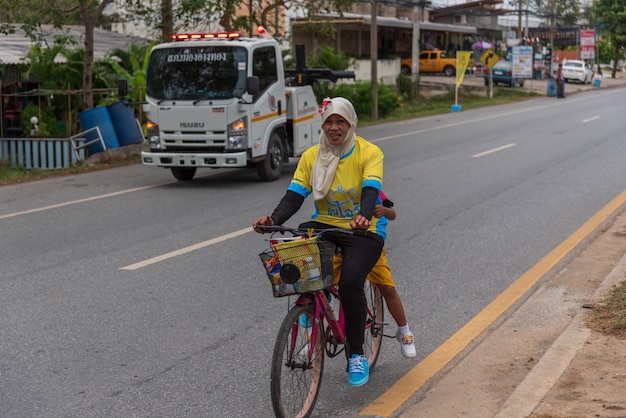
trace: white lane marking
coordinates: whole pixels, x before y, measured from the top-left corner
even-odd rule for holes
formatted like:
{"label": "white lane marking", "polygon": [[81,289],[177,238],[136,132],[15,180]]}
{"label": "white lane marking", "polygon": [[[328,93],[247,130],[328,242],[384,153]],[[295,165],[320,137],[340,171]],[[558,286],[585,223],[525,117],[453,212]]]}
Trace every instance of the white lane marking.
{"label": "white lane marking", "polygon": [[488,150],[484,152],[472,155],[473,158],[476,158],[484,156],[493,153],[506,149],[516,146],[515,142],[510,144]]}
{"label": "white lane marking", "polygon": [[537,106],[526,109],[513,111],[505,113],[501,113],[496,115],[486,116],[486,117],[452,123],[425,129],[418,130],[401,134],[393,135],[371,140],[369,141],[375,143],[393,139],[401,138],[403,137],[416,135],[422,133],[430,132],[471,123],[482,122],[494,119],[499,119],[506,116],[515,115],[532,111],[539,110],[550,107],[550,105],[544,105],[540,106]]}
{"label": "white lane marking", "polygon": [[[171,258],[209,246],[243,234],[252,230],[247,228],[242,230],[238,231],[184,248],[174,251],[123,267],[119,269],[132,271]],[[381,142],[387,140],[394,139],[426,132],[439,130],[460,125],[467,123],[479,122],[501,117],[550,107],[547,105],[530,108],[520,111],[510,112],[496,116],[488,116],[484,118],[470,120],[470,121],[457,122],[428,129],[424,129],[396,135],[389,136],[371,140],[371,142]]]}
{"label": "white lane marking", "polygon": [[31,209],[23,211],[0,215],[0,220],[19,216],[43,211],[83,203],[107,198],[125,194],[149,189],[171,183],[170,182],[124,190],[116,192],[85,198],[52,205]]}
{"label": "white lane marking", "polygon": [[121,270],[135,270],[181,255],[216,244],[227,240],[253,231],[252,227],[249,227],[202,242],[177,250],[139,262],[123,267],[118,268]]}
{"label": "white lane marking", "polygon": [[595,116],[587,119],[582,120],[582,123],[586,123],[596,120],[600,118],[599,116]]}

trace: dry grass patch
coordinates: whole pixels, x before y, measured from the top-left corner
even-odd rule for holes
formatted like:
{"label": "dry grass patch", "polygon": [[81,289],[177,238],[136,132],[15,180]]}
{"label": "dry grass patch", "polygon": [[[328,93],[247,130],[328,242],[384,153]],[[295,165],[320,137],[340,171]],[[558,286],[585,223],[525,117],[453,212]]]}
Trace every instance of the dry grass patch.
{"label": "dry grass patch", "polygon": [[606,335],[611,335],[621,339],[626,339],[626,281],[623,281],[619,286],[615,286],[608,295],[601,299],[592,307],[587,319],[587,326]]}

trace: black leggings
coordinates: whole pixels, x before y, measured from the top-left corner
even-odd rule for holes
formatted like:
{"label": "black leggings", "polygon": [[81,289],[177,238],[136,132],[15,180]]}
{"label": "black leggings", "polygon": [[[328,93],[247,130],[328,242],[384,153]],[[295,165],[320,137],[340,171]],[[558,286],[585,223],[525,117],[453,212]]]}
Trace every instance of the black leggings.
{"label": "black leggings", "polygon": [[[364,284],[367,276],[379,258],[384,244],[383,238],[377,234],[369,233],[365,236],[356,236],[335,232],[323,233],[323,239],[333,242],[341,248],[343,260],[341,270],[339,285],[339,291],[342,301],[346,323],[346,336],[349,348],[349,354],[363,354],[363,347],[366,316],[366,301],[364,293]],[[314,228],[318,229],[331,228],[332,226],[316,222],[308,222],[300,225],[300,228]]]}

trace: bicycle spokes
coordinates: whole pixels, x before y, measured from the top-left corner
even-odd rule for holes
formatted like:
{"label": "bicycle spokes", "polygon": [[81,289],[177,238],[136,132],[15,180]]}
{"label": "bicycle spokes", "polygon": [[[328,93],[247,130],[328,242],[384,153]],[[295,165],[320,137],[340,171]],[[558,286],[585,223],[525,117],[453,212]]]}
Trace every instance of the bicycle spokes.
{"label": "bicycle spokes", "polygon": [[275,414],[280,417],[308,416],[313,409],[317,398],[323,370],[324,357],[323,340],[318,332],[317,338],[311,334],[318,328],[300,326],[300,315],[307,312],[305,306],[295,306],[287,314],[279,331],[274,349],[271,370],[271,385],[272,404]]}

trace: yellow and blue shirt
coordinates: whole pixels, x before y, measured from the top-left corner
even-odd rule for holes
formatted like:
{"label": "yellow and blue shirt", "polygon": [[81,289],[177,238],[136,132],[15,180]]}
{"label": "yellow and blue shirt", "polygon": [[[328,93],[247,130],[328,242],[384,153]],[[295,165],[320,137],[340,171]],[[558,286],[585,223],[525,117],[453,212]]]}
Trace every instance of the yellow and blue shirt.
{"label": "yellow and blue shirt", "polygon": [[[380,191],[382,185],[384,156],[380,148],[357,135],[354,147],[340,158],[334,178],[329,190],[324,199],[315,201],[315,211],[311,218],[312,220],[337,227],[350,228],[350,221],[360,213],[361,192],[364,187],[372,187]],[[312,192],[310,182],[312,168],[320,145],[315,145],[303,153],[288,189],[301,195],[305,198]],[[379,218],[373,217],[371,226],[368,230],[386,238],[387,217]],[[383,203],[379,196],[377,203]]]}

